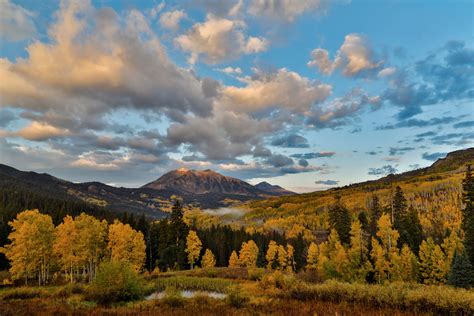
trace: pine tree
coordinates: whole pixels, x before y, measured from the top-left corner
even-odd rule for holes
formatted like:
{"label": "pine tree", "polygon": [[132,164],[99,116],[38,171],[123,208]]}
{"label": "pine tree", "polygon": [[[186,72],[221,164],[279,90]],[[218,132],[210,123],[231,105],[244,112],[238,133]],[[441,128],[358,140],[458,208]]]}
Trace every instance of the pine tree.
{"label": "pine tree", "polygon": [[229,267],[233,268],[235,267],[239,267],[240,265],[239,259],[237,254],[235,250],[234,251],[233,250],[229,259]]}
{"label": "pine tree", "polygon": [[211,250],[210,249],[206,249],[206,250],[201,261],[201,264],[202,268],[206,268],[215,267],[216,263],[215,257]]}
{"label": "pine tree", "polygon": [[190,230],[187,237],[186,242],[186,251],[188,254],[188,261],[191,267],[191,269],[193,269],[194,263],[199,259],[201,250],[202,248],[202,243],[198,236],[196,232],[192,230]]}
{"label": "pine tree", "polygon": [[350,244],[350,239],[351,217],[349,212],[347,208],[343,205],[339,196],[336,196],[336,201],[334,205],[330,208],[329,213],[329,222],[331,229],[335,229],[338,233],[340,240],[343,244]]}
{"label": "pine tree", "polygon": [[412,207],[410,207],[405,220],[405,226],[407,234],[408,245],[413,252],[418,253],[420,245],[423,239],[423,233],[422,226],[420,220],[418,216],[418,212]]}
{"label": "pine tree", "polygon": [[398,187],[397,185],[393,199],[392,212],[392,222],[393,226],[399,233],[400,238],[398,239],[398,245],[401,250],[402,244],[410,244],[409,235],[407,229],[407,225],[406,221],[407,217],[407,203],[402,190],[399,185]]}
{"label": "pine tree", "polygon": [[370,221],[369,228],[371,236],[376,236],[377,230],[377,222],[382,214],[382,210],[379,203],[379,199],[375,194],[372,198],[371,208],[370,213]]}
{"label": "pine tree", "polygon": [[313,242],[312,241],[308,249],[307,260],[307,264],[306,269],[311,270],[316,270],[317,268],[317,259],[319,254],[319,250],[317,245]]}
{"label": "pine tree", "polygon": [[278,245],[275,241],[271,240],[269,244],[265,258],[267,263],[267,269],[275,269],[277,263],[276,260],[278,252]]}
{"label": "pine tree", "polygon": [[173,206],[170,218],[169,231],[168,237],[170,238],[170,247],[172,248],[167,250],[173,255],[175,264],[178,269],[184,268],[187,262],[186,247],[186,238],[188,234],[189,229],[183,219],[183,209],[180,200],[176,199]]}
{"label": "pine tree", "polygon": [[362,229],[367,232],[369,232],[369,222],[366,213],[366,212],[361,211],[358,215],[358,220],[362,226]]}
{"label": "pine tree", "polygon": [[454,255],[453,264],[452,264],[450,272],[448,276],[448,284],[456,287],[469,289],[474,287],[474,267],[470,262],[467,256],[465,251],[460,253],[456,251]]}
{"label": "pine tree", "polygon": [[472,176],[471,165],[468,164],[465,177],[463,181],[463,190],[462,199],[464,204],[464,208],[462,210],[462,228],[464,231],[464,247],[468,258],[471,264],[474,265],[474,180]]}

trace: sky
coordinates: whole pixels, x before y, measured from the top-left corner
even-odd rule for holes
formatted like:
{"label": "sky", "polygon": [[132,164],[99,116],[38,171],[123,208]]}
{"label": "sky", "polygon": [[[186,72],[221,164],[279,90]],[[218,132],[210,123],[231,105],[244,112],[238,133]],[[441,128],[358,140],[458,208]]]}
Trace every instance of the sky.
{"label": "sky", "polygon": [[20,169],[46,173],[75,182],[99,181],[115,186],[138,187],[157,178],[166,172],[178,168],[209,169],[256,184],[264,180],[300,193],[350,184],[428,166],[451,151],[472,147],[474,137],[474,7],[471,1],[403,0],[222,0],[142,1],[122,0],[70,1],[0,0],[0,163]]}

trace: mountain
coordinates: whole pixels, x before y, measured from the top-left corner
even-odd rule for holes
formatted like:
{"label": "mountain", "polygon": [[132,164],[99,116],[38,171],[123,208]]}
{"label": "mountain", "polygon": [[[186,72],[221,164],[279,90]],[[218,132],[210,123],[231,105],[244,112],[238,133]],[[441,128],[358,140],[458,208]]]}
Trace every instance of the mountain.
{"label": "mountain", "polygon": [[158,179],[139,188],[118,188],[98,182],[75,183],[57,178],[45,173],[27,172],[18,170],[8,166],[0,164],[0,194],[13,188],[17,195],[32,192],[38,193],[44,196],[59,198],[64,201],[69,201],[85,203],[92,206],[119,213],[126,212],[139,214],[143,213],[154,218],[164,217],[171,207],[171,200],[173,196],[180,196],[186,204],[198,206],[202,208],[218,208],[255,199],[259,199],[282,195],[284,190],[280,192],[257,188],[241,180],[225,176],[210,170],[201,171],[180,169],[169,172]]}
{"label": "mountain", "polygon": [[264,181],[257,184],[255,187],[256,188],[262,191],[275,193],[275,195],[279,195],[283,196],[288,195],[294,195],[295,193],[291,191],[289,191],[277,185],[273,185],[269,183]]}

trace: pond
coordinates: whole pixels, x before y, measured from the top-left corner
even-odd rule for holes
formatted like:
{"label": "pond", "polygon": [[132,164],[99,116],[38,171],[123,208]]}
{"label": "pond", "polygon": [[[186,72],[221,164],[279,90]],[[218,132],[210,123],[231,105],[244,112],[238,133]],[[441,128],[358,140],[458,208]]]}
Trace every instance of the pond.
{"label": "pond", "polygon": [[[185,298],[192,298],[197,295],[204,295],[212,298],[219,299],[225,299],[227,296],[227,294],[211,291],[198,291],[186,290],[182,290],[181,292],[181,296]],[[164,292],[155,292],[144,298],[147,300],[154,300],[163,298],[167,294]]]}

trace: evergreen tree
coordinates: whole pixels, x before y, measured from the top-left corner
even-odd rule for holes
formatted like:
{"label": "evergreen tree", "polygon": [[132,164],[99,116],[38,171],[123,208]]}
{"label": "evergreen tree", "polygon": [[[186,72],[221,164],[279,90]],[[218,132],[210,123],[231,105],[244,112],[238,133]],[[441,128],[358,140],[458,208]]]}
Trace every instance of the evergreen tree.
{"label": "evergreen tree", "polygon": [[379,199],[375,194],[372,198],[372,200],[370,212],[370,216],[369,231],[371,236],[375,238],[377,231],[377,222],[382,214],[382,210],[379,201]]}
{"label": "evergreen tree", "polygon": [[351,217],[348,209],[343,205],[339,196],[336,196],[336,201],[334,205],[330,208],[329,213],[329,222],[331,229],[335,229],[339,235],[340,241],[344,244],[350,244]]}
{"label": "evergreen tree", "polygon": [[460,252],[455,252],[452,266],[450,272],[448,276],[448,284],[457,287],[464,288],[468,289],[474,287],[474,268],[471,264],[467,256],[465,251],[458,253]]}
{"label": "evergreen tree", "polygon": [[410,248],[414,253],[418,253],[420,245],[423,239],[423,233],[422,226],[420,220],[418,216],[418,212],[412,207],[410,207],[407,215],[405,221],[406,230],[407,234],[406,239],[408,240],[408,244]]}
{"label": "evergreen tree", "polygon": [[402,190],[399,185],[398,187],[397,185],[393,199],[392,206],[392,219],[393,227],[399,232],[400,236],[398,240],[398,245],[401,250],[403,244],[410,244],[410,238],[409,233],[407,230],[407,222],[406,224],[407,216],[407,203]]}
{"label": "evergreen tree", "polygon": [[470,263],[474,265],[474,181],[472,176],[471,165],[468,164],[465,177],[463,181],[463,193],[462,197],[464,205],[462,212],[462,228],[464,231],[464,247],[468,258]]}
{"label": "evergreen tree", "polygon": [[358,215],[358,220],[362,226],[363,231],[368,232],[369,232],[369,222],[366,213],[362,211]]}
{"label": "evergreen tree", "polygon": [[172,208],[172,212],[171,212],[169,229],[170,229],[169,235],[172,249],[171,253],[173,254],[175,264],[177,269],[181,269],[185,268],[187,264],[186,245],[186,238],[189,232],[189,228],[183,220],[183,210],[180,200],[176,199]]}

